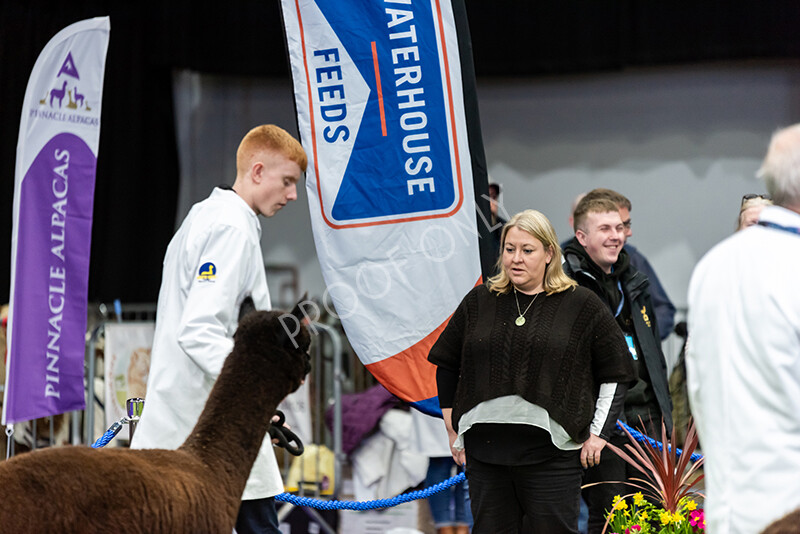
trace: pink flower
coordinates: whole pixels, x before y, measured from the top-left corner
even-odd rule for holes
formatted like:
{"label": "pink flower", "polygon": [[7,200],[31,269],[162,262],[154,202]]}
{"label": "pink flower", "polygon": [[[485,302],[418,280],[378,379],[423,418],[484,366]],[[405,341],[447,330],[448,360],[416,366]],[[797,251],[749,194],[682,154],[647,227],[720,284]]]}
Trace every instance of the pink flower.
{"label": "pink flower", "polygon": [[695,531],[702,529],[704,532],[705,528],[704,512],[703,509],[698,509],[690,512],[690,525],[693,526]]}
{"label": "pink flower", "polygon": [[632,526],[625,529],[624,534],[632,534],[632,533],[641,531],[641,526],[637,524]]}

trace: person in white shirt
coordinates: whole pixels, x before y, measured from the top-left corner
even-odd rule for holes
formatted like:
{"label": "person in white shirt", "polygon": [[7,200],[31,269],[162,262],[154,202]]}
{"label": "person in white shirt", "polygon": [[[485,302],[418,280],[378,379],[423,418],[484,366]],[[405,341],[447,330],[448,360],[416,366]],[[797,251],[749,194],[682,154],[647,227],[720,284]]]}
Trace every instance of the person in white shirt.
{"label": "person in white shirt", "polygon": [[689,289],[687,376],[689,396],[705,459],[706,504],[705,517],[709,534],[755,533],[800,505],[800,268],[800,124],[775,132],[759,173],[775,205],[764,207],[757,224],[733,234],[710,250],[694,270]]}
{"label": "person in white shirt", "polygon": [[[131,444],[132,448],[156,448],[175,449],[181,445],[196,423],[224,361],[232,349],[241,306],[248,298],[260,311],[271,308],[260,243],[261,229],[258,216],[271,217],[290,202],[297,199],[297,183],[307,164],[307,157],[299,142],[284,130],[274,125],[261,125],[244,135],[237,151],[237,174],[232,188],[215,188],[207,199],[194,205],[168,246],[163,265],[162,283],[158,300],[156,326],[144,410]],[[266,438],[254,464],[244,492],[236,526],[238,534],[253,532],[280,533],[273,497],[283,491],[282,481],[270,440]]]}

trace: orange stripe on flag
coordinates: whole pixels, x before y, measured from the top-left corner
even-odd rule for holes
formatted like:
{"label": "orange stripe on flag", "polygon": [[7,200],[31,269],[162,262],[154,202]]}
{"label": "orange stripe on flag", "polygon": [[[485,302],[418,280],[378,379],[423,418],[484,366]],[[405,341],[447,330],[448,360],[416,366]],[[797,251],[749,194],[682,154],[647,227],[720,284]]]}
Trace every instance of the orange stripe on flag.
{"label": "orange stripe on flag", "polygon": [[414,345],[399,353],[378,362],[366,365],[371,374],[392,393],[402,399],[411,402],[415,402],[437,396],[437,389],[435,377],[436,371],[436,366],[427,361],[428,353],[449,321],[450,317],[440,325],[440,326]]}
{"label": "orange stripe on flag", "polygon": [[[433,331],[414,345],[399,353],[378,362],[372,363],[365,366],[376,379],[392,393],[401,399],[410,402],[417,402],[437,396],[438,392],[435,378],[436,366],[427,361],[427,357],[433,345],[437,340],[452,316],[452,314]],[[482,284],[482,277],[479,277],[476,285]]]}
{"label": "orange stripe on flag", "polygon": [[382,87],[380,77],[379,66],[376,46],[376,42],[372,40],[371,45],[375,74],[378,96],[378,100],[380,113],[382,136],[387,136],[386,122],[385,117],[384,102],[382,92]]}

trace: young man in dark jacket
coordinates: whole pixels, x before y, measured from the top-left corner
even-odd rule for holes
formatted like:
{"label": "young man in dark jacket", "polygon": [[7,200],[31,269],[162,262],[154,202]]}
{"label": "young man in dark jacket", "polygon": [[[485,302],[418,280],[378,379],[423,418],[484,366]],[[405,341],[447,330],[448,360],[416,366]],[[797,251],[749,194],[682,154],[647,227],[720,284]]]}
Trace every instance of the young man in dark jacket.
{"label": "young man in dark jacket", "polygon": [[[659,332],[649,290],[649,282],[646,276],[634,268],[624,250],[624,227],[617,205],[611,200],[588,195],[578,203],[573,216],[575,236],[564,248],[564,271],[582,286],[592,290],[608,305],[627,341],[638,377],[626,394],[624,409],[625,418],[629,425],[639,427],[639,418],[644,422],[647,435],[659,439],[662,419],[670,432],[672,427],[672,418],[665,358],[661,349]],[[605,511],[610,508],[614,495],[627,493],[630,488],[615,484],[600,484],[584,490],[583,495],[589,507],[589,533],[601,532],[605,518]],[[609,450],[602,456],[600,464],[587,470],[584,483],[625,480],[630,475],[636,476],[634,470],[627,469],[627,464]],[[621,448],[628,440],[620,430],[610,441]]]}
{"label": "young man in dark jacket", "polygon": [[[629,257],[631,265],[647,276],[650,281],[650,294],[657,319],[661,341],[665,339],[673,332],[676,309],[668,296],[651,264],[641,251],[634,247],[630,242],[633,232],[631,224],[631,215],[632,205],[630,200],[619,192],[605,188],[596,188],[588,193],[581,194],[574,200],[570,214],[569,221],[570,226],[574,226],[574,212],[580,200],[587,195],[607,198],[616,204],[620,212],[625,234],[623,249]],[[563,250],[570,240],[568,239],[561,244]]]}

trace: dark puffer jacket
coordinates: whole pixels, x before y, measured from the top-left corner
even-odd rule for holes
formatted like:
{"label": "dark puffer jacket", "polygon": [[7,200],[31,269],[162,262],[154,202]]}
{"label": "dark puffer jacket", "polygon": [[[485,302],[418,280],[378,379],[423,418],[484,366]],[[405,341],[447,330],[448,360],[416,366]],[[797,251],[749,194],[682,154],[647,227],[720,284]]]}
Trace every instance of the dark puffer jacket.
{"label": "dark puffer jacket", "polygon": [[[621,249],[620,255],[614,266],[613,285],[618,280],[627,304],[622,312],[630,316],[618,318],[618,322],[629,322],[637,348],[645,364],[649,381],[668,431],[672,430],[672,405],[670,397],[665,358],[661,348],[659,331],[649,291],[649,280],[645,275],[629,265],[627,253]],[[564,249],[565,262],[564,267],[565,272],[582,286],[590,289],[612,308],[612,314],[616,312],[616,303],[609,302],[608,283],[607,277],[591,259],[577,240],[573,239]],[[638,421],[629,421],[633,426]]]}

